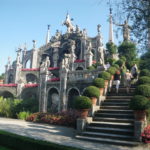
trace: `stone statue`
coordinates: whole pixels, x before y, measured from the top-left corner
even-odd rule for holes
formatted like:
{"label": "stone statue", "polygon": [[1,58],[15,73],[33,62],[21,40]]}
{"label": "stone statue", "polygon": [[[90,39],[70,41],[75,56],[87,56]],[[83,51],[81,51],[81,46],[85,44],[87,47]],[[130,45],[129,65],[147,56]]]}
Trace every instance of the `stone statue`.
{"label": "stone statue", "polygon": [[32,40],[33,44],[33,48],[35,49],[36,47],[36,41],[34,40]]}
{"label": "stone statue", "polygon": [[17,52],[16,50],[17,54],[17,63],[20,64],[21,57],[21,53],[22,49],[20,48],[18,48]]}
{"label": "stone statue", "polygon": [[82,31],[84,37],[86,38],[87,37],[87,33],[86,29],[83,29],[83,33]]}
{"label": "stone statue", "polygon": [[80,33],[80,29],[78,25],[76,25],[76,33]]}
{"label": "stone statue", "polygon": [[58,31],[60,30],[56,30],[55,39],[58,40],[59,40],[59,39],[61,35],[62,34]]}
{"label": "stone statue", "polygon": [[42,73],[46,73],[47,72],[50,65],[50,61],[48,55],[45,60],[45,62],[44,60],[40,66],[40,72]]}
{"label": "stone statue", "polygon": [[74,27],[70,19],[70,17],[68,13],[67,12],[66,20],[63,22],[63,26],[64,24],[67,28],[67,32],[70,33],[74,31]]}
{"label": "stone statue", "polygon": [[66,69],[65,70],[69,69],[69,58],[70,54],[66,54],[65,53],[64,58],[62,61],[62,68]]}
{"label": "stone statue", "polygon": [[101,31],[101,25],[99,23],[97,26],[97,32],[100,33]]}
{"label": "stone statue", "polygon": [[130,41],[130,29],[132,29],[131,26],[128,25],[128,21],[126,20],[125,19],[124,24],[115,24],[118,26],[122,26],[123,30],[123,37],[124,41]]}
{"label": "stone statue", "polygon": [[99,59],[100,58],[99,62],[100,60],[100,64],[104,65],[105,64],[104,59],[104,48],[102,47],[98,47],[99,57],[100,55]]}

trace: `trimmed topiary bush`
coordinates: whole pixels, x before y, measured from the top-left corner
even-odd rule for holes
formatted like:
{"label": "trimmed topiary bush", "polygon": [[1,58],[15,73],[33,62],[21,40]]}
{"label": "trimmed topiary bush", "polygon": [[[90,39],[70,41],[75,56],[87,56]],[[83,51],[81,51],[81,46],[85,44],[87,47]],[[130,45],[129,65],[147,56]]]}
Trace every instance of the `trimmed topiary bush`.
{"label": "trimmed topiary bush", "polygon": [[111,67],[106,71],[108,72],[112,75],[114,75],[117,70],[115,67]]}
{"label": "trimmed topiary bush", "polygon": [[87,67],[88,70],[91,71],[97,69],[93,66],[91,66]]}
{"label": "trimmed topiary bush", "polygon": [[98,77],[101,78],[103,78],[105,80],[110,80],[111,78],[111,74],[107,72],[102,72],[101,75],[100,73]]}
{"label": "trimmed topiary bush", "polygon": [[78,109],[90,109],[92,107],[92,103],[90,99],[88,97],[84,96],[77,96],[75,99],[75,108]]}
{"label": "trimmed topiary bush", "polygon": [[140,78],[142,76],[146,76],[150,77],[150,71],[148,69],[144,69],[140,71]]}
{"label": "trimmed topiary bush", "polygon": [[146,97],[139,95],[135,95],[131,100],[129,104],[129,107],[134,110],[145,110],[149,108],[150,104],[149,98],[148,100]]}
{"label": "trimmed topiary bush", "polygon": [[96,78],[95,80],[94,78],[93,85],[99,88],[104,88],[105,82],[103,78]]}
{"label": "trimmed topiary bush", "polygon": [[136,94],[145,96],[146,97],[150,97],[150,85],[144,84],[140,85],[136,88]]}
{"label": "trimmed topiary bush", "polygon": [[116,60],[112,58],[108,58],[107,61],[107,63],[108,61],[110,65],[111,65],[115,64]]}
{"label": "trimmed topiary bush", "polygon": [[119,69],[120,68],[118,64],[113,64],[112,67],[116,67],[114,68]]}
{"label": "trimmed topiary bush", "polygon": [[90,98],[94,97],[99,98],[100,94],[100,92],[98,88],[94,86],[91,86],[87,87],[83,93],[84,96],[86,96]]}
{"label": "trimmed topiary bush", "polygon": [[121,67],[124,63],[124,60],[120,59],[115,63]]}
{"label": "trimmed topiary bush", "polygon": [[146,76],[143,76],[139,78],[138,83],[139,84],[150,84],[150,77]]}

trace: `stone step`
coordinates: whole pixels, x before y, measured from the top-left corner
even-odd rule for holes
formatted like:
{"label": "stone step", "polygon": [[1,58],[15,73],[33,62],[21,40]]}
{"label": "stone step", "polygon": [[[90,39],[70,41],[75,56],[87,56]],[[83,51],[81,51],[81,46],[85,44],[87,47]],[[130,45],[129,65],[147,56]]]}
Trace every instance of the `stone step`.
{"label": "stone step", "polygon": [[125,114],[133,114],[134,111],[132,110],[120,110],[106,109],[101,109],[96,112],[97,113],[112,113]]}
{"label": "stone step", "polygon": [[97,121],[93,121],[88,125],[90,126],[105,127],[110,128],[114,128],[129,129],[133,129],[134,128],[134,124],[132,123],[128,123],[114,122],[108,122],[100,121],[102,122]]}
{"label": "stone step", "polygon": [[86,132],[82,132],[81,135],[84,136],[96,137],[105,138],[106,139],[107,138],[111,139],[124,140],[129,141],[133,141],[134,137],[135,136],[123,135],[108,133],[94,132],[92,132],[84,131]]}
{"label": "stone step", "polygon": [[107,99],[101,103],[110,102],[118,102],[120,103],[124,102],[128,102],[129,104],[130,100],[131,99]]}
{"label": "stone step", "polygon": [[129,104],[128,102],[121,102],[123,103],[117,102],[108,102],[106,101],[102,103],[102,106],[127,106],[128,108]]}
{"label": "stone step", "polygon": [[[130,99],[134,96],[130,96],[126,95],[124,96],[120,95],[122,96],[116,95],[112,96],[107,96],[106,99]],[[115,92],[114,94],[116,94]]]}
{"label": "stone step", "polygon": [[110,122],[116,122],[120,123],[118,122],[123,123],[134,123],[134,119],[124,118],[119,118],[113,117],[115,118],[111,117],[113,118],[99,117],[95,117],[94,116],[93,121],[97,121]]}
{"label": "stone step", "polygon": [[129,107],[127,106],[100,106],[100,109],[107,109],[120,110],[129,110]]}
{"label": "stone step", "polygon": [[102,133],[106,133],[109,134],[107,133],[116,134],[123,135],[134,136],[134,131],[130,129],[126,129],[112,128],[98,127],[93,127],[91,126],[90,128],[90,126],[86,128],[86,131],[90,131],[100,133],[98,132]]}
{"label": "stone step", "polygon": [[113,139],[108,139],[100,138],[85,136],[78,135],[75,137],[81,140],[85,140],[95,142],[106,144],[118,145],[125,146],[136,146],[140,144],[138,142],[130,141],[117,140]]}
{"label": "stone step", "polygon": [[121,93],[117,93],[113,92],[114,93],[108,93],[107,96],[134,96],[134,93],[124,93],[126,92]]}
{"label": "stone step", "polygon": [[94,116],[97,117],[107,117],[105,118],[109,117],[107,118],[114,118],[112,117],[117,118],[127,118],[134,119],[134,114],[130,113],[132,114],[126,114],[112,113],[105,113],[101,112],[99,113],[95,113]]}

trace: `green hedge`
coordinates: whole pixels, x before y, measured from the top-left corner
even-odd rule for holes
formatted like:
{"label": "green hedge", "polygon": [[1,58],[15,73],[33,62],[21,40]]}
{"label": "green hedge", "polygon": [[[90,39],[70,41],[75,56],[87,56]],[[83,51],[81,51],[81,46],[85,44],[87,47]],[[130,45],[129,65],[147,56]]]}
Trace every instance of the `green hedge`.
{"label": "green hedge", "polygon": [[146,76],[143,76],[139,78],[138,83],[139,84],[150,84],[150,77]]}
{"label": "green hedge", "polygon": [[92,103],[90,99],[88,97],[84,96],[77,96],[75,99],[75,108],[78,109],[90,109],[92,107]]}
{"label": "green hedge", "polygon": [[100,92],[98,88],[94,86],[91,86],[87,87],[83,93],[84,96],[86,96],[90,98],[94,97],[99,98],[100,94]]}
{"label": "green hedge", "polygon": [[111,78],[111,74],[107,72],[104,71],[103,73],[102,71],[101,75],[100,73],[98,77],[101,78],[103,78],[105,80],[110,80]]}
{"label": "green hedge", "polygon": [[93,85],[99,88],[104,88],[105,82],[103,78],[96,78],[95,80],[94,78]]}
{"label": "green hedge", "polygon": [[136,91],[135,91],[137,95],[142,95],[146,97],[150,97],[150,85],[144,84],[139,85],[136,89]]}
{"label": "green hedge", "polygon": [[112,75],[114,75],[116,73],[117,69],[115,67],[111,67],[106,71],[108,72]]}
{"label": "green hedge", "polygon": [[129,104],[130,108],[134,110],[145,110],[149,108],[150,103],[149,99],[146,98],[146,97],[139,95],[135,95],[131,100]]}
{"label": "green hedge", "polygon": [[3,131],[0,131],[0,145],[5,146],[9,148],[11,148],[15,150],[82,150],[78,148],[68,147],[70,146],[65,146],[57,144],[44,141],[32,139],[32,138],[25,137]]}
{"label": "green hedge", "polygon": [[140,76],[149,76],[150,78],[150,71],[148,69],[144,69],[140,71]]}

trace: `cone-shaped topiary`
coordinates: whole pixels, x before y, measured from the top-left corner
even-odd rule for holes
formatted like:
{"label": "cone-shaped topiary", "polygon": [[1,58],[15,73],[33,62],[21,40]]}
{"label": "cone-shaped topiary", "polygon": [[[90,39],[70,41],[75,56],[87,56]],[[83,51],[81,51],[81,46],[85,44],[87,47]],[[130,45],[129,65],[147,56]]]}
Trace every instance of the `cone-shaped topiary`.
{"label": "cone-shaped topiary", "polygon": [[136,94],[145,96],[146,97],[150,97],[150,85],[144,84],[142,84],[137,87],[135,93],[136,91]]}
{"label": "cone-shaped topiary", "polygon": [[115,67],[111,67],[106,71],[108,72],[112,75],[114,75],[117,70]]}
{"label": "cone-shaped topiary", "polygon": [[150,104],[149,98],[148,100],[146,97],[139,95],[135,95],[131,100],[129,104],[129,107],[134,110],[140,110],[138,111],[143,110],[145,110],[149,108]]}
{"label": "cone-shaped topiary", "polygon": [[104,88],[105,82],[103,78],[96,78],[95,80],[94,78],[93,85],[99,88]]}
{"label": "cone-shaped topiary", "polygon": [[140,71],[140,76],[146,76],[150,77],[150,71],[148,69],[144,69]]}
{"label": "cone-shaped topiary", "polygon": [[90,98],[94,97],[99,98],[100,94],[100,92],[98,88],[94,86],[91,86],[87,87],[83,93],[84,96],[86,96]]}
{"label": "cone-shaped topiary", "polygon": [[77,96],[75,99],[75,108],[78,109],[90,109],[92,107],[92,103],[90,99],[88,97],[84,96]]}
{"label": "cone-shaped topiary", "polygon": [[110,80],[111,78],[111,74],[107,72],[102,72],[101,75],[100,73],[98,77],[101,78],[103,78],[105,80]]}
{"label": "cone-shaped topiary", "polygon": [[143,76],[139,78],[138,82],[139,86],[141,84],[150,84],[150,77],[146,76]]}

